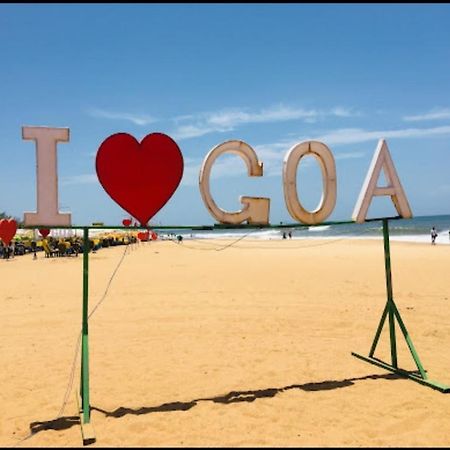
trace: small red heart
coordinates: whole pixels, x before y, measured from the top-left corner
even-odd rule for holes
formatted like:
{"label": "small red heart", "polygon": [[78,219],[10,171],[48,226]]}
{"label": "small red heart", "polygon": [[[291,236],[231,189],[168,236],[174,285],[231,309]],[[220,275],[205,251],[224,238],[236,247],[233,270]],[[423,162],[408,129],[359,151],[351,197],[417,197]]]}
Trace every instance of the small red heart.
{"label": "small red heart", "polygon": [[125,219],[122,221],[123,225],[127,227],[131,225],[132,221],[133,220],[127,219]]}
{"label": "small red heart", "polygon": [[15,235],[17,230],[17,222],[13,219],[3,219],[1,220],[0,221],[0,237],[5,245],[8,246]]}
{"label": "small red heart", "polygon": [[137,238],[138,237],[140,241],[148,241],[149,236],[149,232],[148,231],[146,232],[140,232],[137,234]]}
{"label": "small red heart", "polygon": [[39,229],[39,232],[43,238],[45,238],[49,235],[50,231],[49,229]]}
{"label": "small red heart", "polygon": [[147,225],[148,221],[167,203],[179,185],[183,174],[183,157],[178,145],[167,135],[160,133],[152,133],[146,136],[140,143],[132,136],[126,133],[117,133],[106,138],[100,146],[96,158],[96,170],[99,181],[110,197],[132,216],[138,220],[142,226]]}

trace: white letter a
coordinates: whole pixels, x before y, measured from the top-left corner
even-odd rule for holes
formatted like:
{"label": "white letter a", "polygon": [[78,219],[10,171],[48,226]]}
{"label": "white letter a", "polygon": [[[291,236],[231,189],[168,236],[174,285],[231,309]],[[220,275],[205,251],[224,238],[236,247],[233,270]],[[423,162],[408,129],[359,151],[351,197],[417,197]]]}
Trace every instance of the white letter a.
{"label": "white letter a", "polygon": [[[404,218],[412,218],[412,213],[410,207],[396,171],[385,139],[380,139],[372,160],[371,164],[353,212],[352,219],[358,223],[363,223],[366,219],[367,212],[374,196],[390,196],[395,207],[400,216]],[[384,187],[378,187],[377,183],[382,168],[384,171],[385,177],[388,185]]]}

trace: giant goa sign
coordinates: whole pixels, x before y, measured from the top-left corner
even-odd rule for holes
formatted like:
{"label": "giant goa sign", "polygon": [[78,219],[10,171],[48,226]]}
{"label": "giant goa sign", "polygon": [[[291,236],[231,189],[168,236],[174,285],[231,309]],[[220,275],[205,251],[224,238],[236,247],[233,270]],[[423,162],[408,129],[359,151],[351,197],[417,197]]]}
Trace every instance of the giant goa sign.
{"label": "giant goa sign", "polygon": [[[140,143],[132,136],[125,133],[116,133],[105,139],[98,149],[96,160],[96,170],[99,181],[111,198],[144,226],[166,204],[178,187],[183,174],[183,156],[177,144],[167,135],[160,133],[150,133]],[[337,192],[337,177],[334,156],[326,144],[316,141],[306,141],[294,145],[286,154],[283,165],[283,183],[286,206],[293,219],[306,224],[318,224],[326,220],[335,208]],[[69,142],[69,128],[26,127],[22,127],[23,139],[35,141],[37,164],[37,211],[24,213],[25,226],[71,226],[71,214],[58,212],[57,153],[57,142]],[[200,193],[206,206],[214,218],[221,223],[237,225],[243,223],[262,225],[269,224],[270,199],[244,196],[240,198],[242,209],[234,212],[225,211],[218,206],[211,195],[210,186],[211,170],[217,158],[226,153],[236,154],[243,159],[247,167],[249,176],[263,176],[263,164],[251,146],[240,140],[229,140],[215,147],[206,155],[199,173],[199,183]],[[373,196],[389,196],[400,216],[406,219],[413,216],[385,140],[380,139],[351,218],[359,223],[364,222]],[[300,161],[306,156],[314,156],[320,165],[323,184],[322,197],[316,210],[309,211],[302,206],[297,190],[297,172]],[[382,169],[385,175],[387,186],[377,186]]]}

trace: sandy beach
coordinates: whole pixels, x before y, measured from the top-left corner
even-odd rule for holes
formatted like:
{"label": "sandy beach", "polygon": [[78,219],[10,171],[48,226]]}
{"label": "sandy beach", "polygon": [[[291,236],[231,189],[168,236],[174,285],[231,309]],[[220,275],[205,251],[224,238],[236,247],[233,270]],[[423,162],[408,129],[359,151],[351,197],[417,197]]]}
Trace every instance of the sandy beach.
{"label": "sandy beach", "polygon": [[[130,246],[104,300],[89,321],[92,422],[98,446],[207,446],[211,447],[268,446],[417,446],[450,447],[450,394],[444,394],[364,362],[351,355],[352,351],[368,355],[386,300],[383,247],[382,240],[242,240],[227,248],[227,241],[215,240],[175,243],[165,240]],[[83,447],[74,393],[79,387],[79,355],[73,385],[61,418],[55,420],[63,403],[81,324],[82,292],[82,257],[45,258],[42,252],[35,261],[31,254],[0,262],[2,301],[0,335],[2,370],[0,445],[10,447]],[[395,301],[422,362],[431,378],[450,385],[450,252],[448,246],[391,242],[392,274]],[[124,253],[125,246],[106,248],[90,256],[90,308],[101,300],[113,272]],[[412,371],[416,367],[397,328],[399,366]],[[384,329],[375,355],[389,362],[388,329]],[[18,442],[30,433],[30,425],[35,432],[31,438]]]}

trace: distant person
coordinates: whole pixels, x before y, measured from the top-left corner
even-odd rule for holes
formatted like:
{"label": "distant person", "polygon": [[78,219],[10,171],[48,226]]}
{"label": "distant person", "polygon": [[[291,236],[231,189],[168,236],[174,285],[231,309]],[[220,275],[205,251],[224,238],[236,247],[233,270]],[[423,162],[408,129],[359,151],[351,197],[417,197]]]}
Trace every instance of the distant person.
{"label": "distant person", "polygon": [[286,232],[283,232],[282,237],[282,239],[286,239]]}
{"label": "distant person", "polygon": [[289,239],[293,238],[292,237],[292,233],[290,230],[288,233]]}
{"label": "distant person", "polygon": [[432,245],[435,245],[436,238],[438,235],[437,231],[436,231],[435,227],[432,227],[431,232],[431,241]]}
{"label": "distant person", "polygon": [[89,239],[88,243],[87,244],[89,247],[89,251],[92,251],[92,253],[96,253],[96,248],[95,244],[93,240]]}
{"label": "distant person", "polygon": [[183,240],[183,236],[179,235],[177,235],[177,239],[178,243],[182,243]]}
{"label": "distant person", "polygon": [[31,247],[33,254],[33,260],[36,260],[37,259],[36,250],[37,245],[36,241],[33,240],[31,243]]}
{"label": "distant person", "polygon": [[12,247],[9,245],[5,245],[4,250],[4,259],[10,259],[10,258],[12,251]]}

